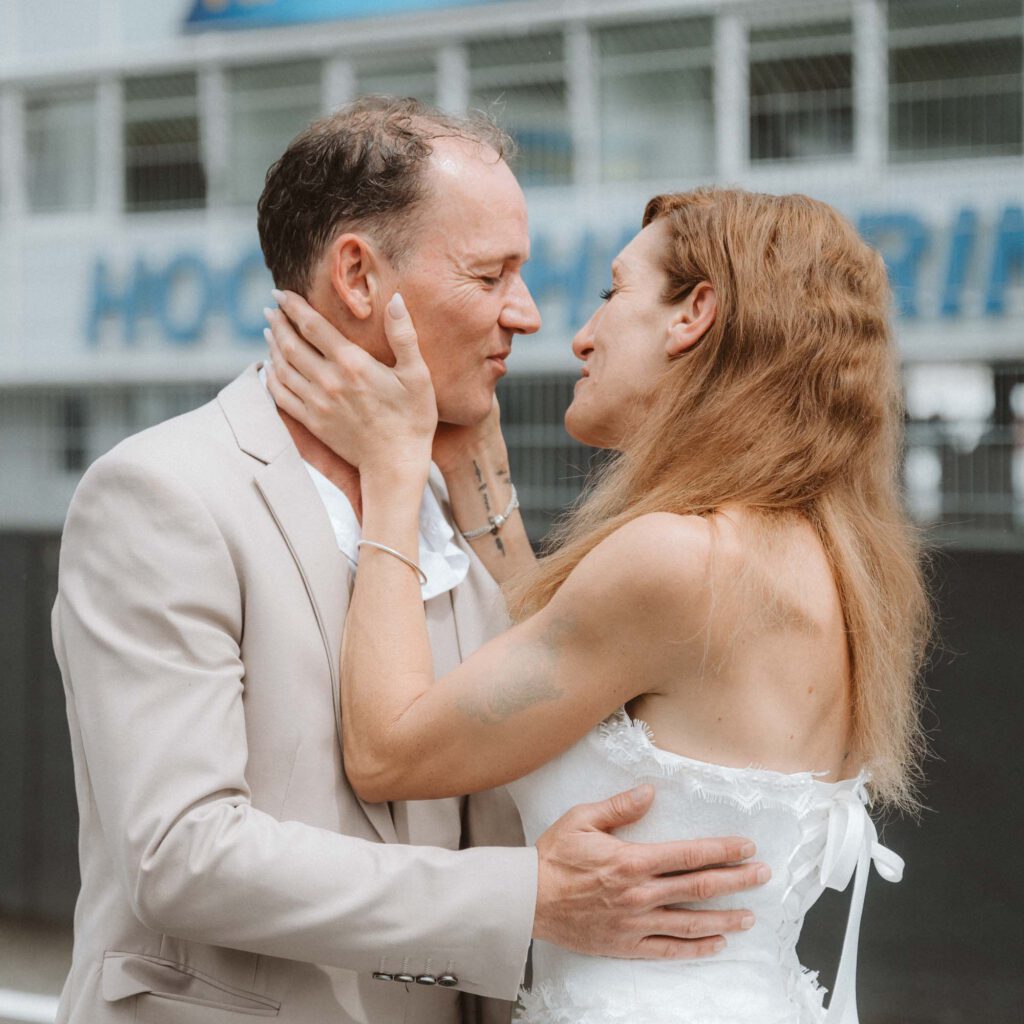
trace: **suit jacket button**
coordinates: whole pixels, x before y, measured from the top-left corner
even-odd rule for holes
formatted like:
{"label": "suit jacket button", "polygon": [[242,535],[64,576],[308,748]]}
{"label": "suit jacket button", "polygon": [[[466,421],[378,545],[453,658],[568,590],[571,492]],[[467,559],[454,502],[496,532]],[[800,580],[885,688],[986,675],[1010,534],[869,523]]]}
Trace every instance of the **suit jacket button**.
{"label": "suit jacket button", "polygon": [[372,973],[372,978],[376,980],[387,981],[393,980],[393,975],[381,971],[377,971]]}
{"label": "suit jacket button", "polygon": [[455,976],[447,973],[437,978],[437,985],[444,987],[454,987],[458,985],[459,979]]}
{"label": "suit jacket button", "polygon": [[420,985],[429,986],[433,986],[437,984],[438,980],[435,976],[429,974],[425,974],[416,977],[416,983]]}
{"label": "suit jacket button", "polygon": [[412,983],[416,980],[412,975],[405,973],[400,973],[393,976],[394,981],[407,984]]}

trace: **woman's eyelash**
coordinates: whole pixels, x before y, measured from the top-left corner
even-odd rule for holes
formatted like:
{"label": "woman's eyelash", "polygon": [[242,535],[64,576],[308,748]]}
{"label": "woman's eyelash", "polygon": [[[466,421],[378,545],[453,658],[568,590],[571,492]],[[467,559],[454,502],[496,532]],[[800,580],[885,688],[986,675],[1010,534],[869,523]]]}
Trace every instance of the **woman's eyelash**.
{"label": "woman's eyelash", "polygon": [[615,293],[616,290],[615,287],[603,290],[600,294],[601,301],[606,301],[610,299]]}

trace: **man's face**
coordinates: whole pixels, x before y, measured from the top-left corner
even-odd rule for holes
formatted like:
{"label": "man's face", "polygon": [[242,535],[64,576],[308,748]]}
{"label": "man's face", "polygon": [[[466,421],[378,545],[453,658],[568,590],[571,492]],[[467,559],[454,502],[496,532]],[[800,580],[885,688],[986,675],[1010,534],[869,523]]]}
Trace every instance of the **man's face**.
{"label": "man's face", "polygon": [[497,381],[506,371],[505,363],[515,334],[530,334],[539,330],[541,316],[520,274],[530,252],[525,198],[509,167],[492,152],[454,138],[435,141],[428,174],[432,193],[424,201],[415,246],[396,275],[396,287],[403,295],[417,330],[421,350],[432,375],[441,422],[468,426],[482,420],[490,410]]}

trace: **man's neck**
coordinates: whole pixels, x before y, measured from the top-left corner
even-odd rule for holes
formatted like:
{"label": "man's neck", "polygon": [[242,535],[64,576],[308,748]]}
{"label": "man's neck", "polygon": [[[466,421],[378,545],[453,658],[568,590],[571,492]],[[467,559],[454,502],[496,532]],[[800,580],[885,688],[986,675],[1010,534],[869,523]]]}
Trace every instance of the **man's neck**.
{"label": "man's neck", "polygon": [[358,470],[334,452],[316,437],[305,427],[282,410],[277,408],[278,414],[289,432],[302,458],[311,465],[343,492],[348,499],[357,517],[361,521],[362,514],[360,481]]}

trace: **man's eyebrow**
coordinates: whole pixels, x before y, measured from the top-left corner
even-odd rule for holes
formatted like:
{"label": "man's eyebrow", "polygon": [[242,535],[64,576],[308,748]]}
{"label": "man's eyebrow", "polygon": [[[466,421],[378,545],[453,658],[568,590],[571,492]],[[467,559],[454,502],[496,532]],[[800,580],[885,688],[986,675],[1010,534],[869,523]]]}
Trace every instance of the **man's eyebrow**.
{"label": "man's eyebrow", "polygon": [[478,256],[472,261],[475,266],[485,265],[492,266],[499,263],[503,265],[507,263],[525,263],[529,258],[529,254],[521,252],[510,252],[503,254],[483,255]]}

